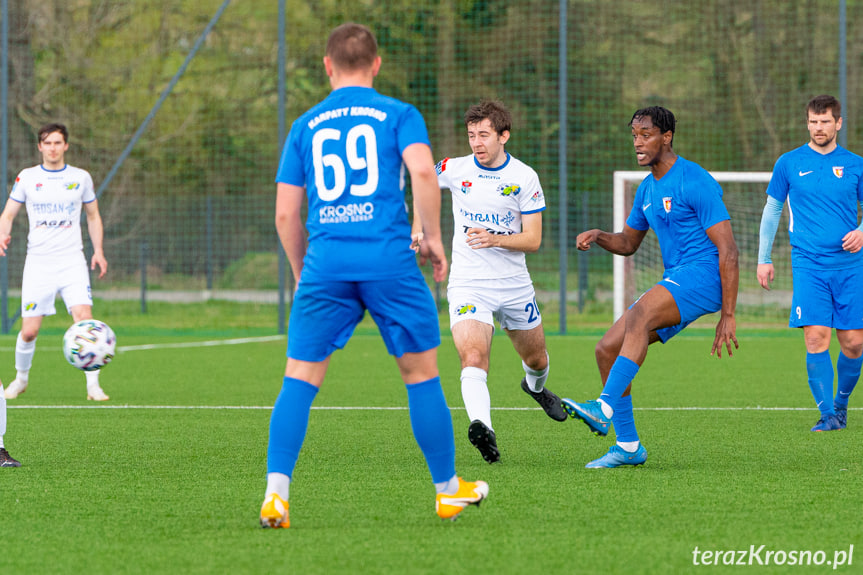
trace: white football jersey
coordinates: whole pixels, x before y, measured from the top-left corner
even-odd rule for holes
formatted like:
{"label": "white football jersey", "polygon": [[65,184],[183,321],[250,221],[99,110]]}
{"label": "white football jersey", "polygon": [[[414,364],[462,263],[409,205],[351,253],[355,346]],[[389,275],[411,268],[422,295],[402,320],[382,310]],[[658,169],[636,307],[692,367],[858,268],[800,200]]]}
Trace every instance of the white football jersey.
{"label": "white football jersey", "polygon": [[51,171],[39,165],[21,171],[16,180],[10,193],[10,199],[25,204],[29,221],[29,229],[27,253],[35,255],[62,255],[83,250],[81,227],[82,205],[96,200],[92,178],[87,171],[68,165],[61,170]]}
{"label": "white football jersey", "polygon": [[436,165],[439,187],[451,190],[454,221],[451,280],[504,278],[528,274],[524,253],[495,247],[474,250],[466,244],[467,230],[471,228],[483,228],[494,234],[510,235],[522,232],[521,215],[543,211],[546,207],[543,193],[537,174],[533,169],[507,153],[507,160],[502,166],[492,169],[481,166],[472,155],[456,158],[446,158]]}

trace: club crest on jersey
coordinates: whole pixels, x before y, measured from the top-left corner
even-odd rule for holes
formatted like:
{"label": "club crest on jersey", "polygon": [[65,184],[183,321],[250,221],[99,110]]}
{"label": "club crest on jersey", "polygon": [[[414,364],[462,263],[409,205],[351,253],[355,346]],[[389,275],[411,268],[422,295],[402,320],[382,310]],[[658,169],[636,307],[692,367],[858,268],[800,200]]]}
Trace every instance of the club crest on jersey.
{"label": "club crest on jersey", "polygon": [[461,189],[462,193],[467,194],[471,191],[472,184],[470,181],[466,180],[461,183]]}
{"label": "club crest on jersey", "polygon": [[672,206],[672,197],[663,197],[663,206],[666,212],[666,213],[670,213]]}
{"label": "club crest on jersey", "polygon": [[513,197],[517,196],[521,190],[520,186],[517,184],[501,184],[496,190],[503,196],[508,197],[512,196]]}
{"label": "club crest on jersey", "polygon": [[844,173],[844,167],[842,166],[834,166],[833,169],[833,174],[838,178],[842,178]]}
{"label": "club crest on jersey", "polygon": [[460,316],[468,314],[472,314],[476,312],[476,306],[471,304],[467,304],[457,307],[456,314]]}

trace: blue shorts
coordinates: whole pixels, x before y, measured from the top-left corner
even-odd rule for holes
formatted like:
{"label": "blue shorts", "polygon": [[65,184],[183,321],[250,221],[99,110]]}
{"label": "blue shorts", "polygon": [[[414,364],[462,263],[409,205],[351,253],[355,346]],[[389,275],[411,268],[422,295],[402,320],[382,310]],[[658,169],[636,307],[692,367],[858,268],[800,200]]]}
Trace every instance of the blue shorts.
{"label": "blue shorts", "polygon": [[863,329],[863,266],[836,270],[799,268],[793,269],[793,292],[789,326],[796,327],[815,325],[844,330],[852,330]]}
{"label": "blue shorts", "polygon": [[657,330],[657,335],[664,344],[691,323],[700,317],[720,310],[722,306],[722,285],[717,266],[713,264],[692,264],[679,267],[666,275],[657,285],[661,285],[669,290],[678,308],[681,320],[679,324]]}
{"label": "blue shorts", "polygon": [[341,281],[300,282],[291,308],[288,336],[287,357],[301,361],[316,362],[325,360],[337,349],[343,348],[368,309],[379,329],[389,353],[399,358],[406,353],[420,353],[440,346],[440,326],[435,302],[423,277],[418,270],[410,275],[394,279],[355,282]]}

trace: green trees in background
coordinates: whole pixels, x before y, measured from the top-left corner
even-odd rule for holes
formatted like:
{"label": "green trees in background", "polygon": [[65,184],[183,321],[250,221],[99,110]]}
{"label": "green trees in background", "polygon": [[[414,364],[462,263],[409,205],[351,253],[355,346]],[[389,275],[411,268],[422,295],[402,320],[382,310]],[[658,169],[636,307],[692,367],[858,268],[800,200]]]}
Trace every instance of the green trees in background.
{"label": "green trees in background", "polygon": [[[679,120],[676,150],[713,170],[769,170],[779,154],[805,141],[802,107],[813,94],[837,91],[838,1],[730,0],[659,0],[655,2],[571,0],[568,5],[568,193],[590,196],[590,225],[611,226],[611,173],[617,169],[634,169],[627,123],[634,108],[658,103],[673,109]],[[122,261],[137,266],[136,245],[146,238],[173,261],[154,264],[185,273],[201,273],[202,207],[177,208],[174,198],[256,197],[257,207],[246,214],[232,208],[216,216],[218,270],[245,255],[228,250],[228,241],[255,252],[277,249],[271,223],[273,181],[279,154],[277,96],[278,2],[232,2],[102,199],[109,238]],[[465,107],[483,97],[501,98],[513,109],[516,123],[509,149],[540,172],[550,208],[544,249],[531,265],[556,269],[558,170],[558,2],[548,0],[315,0],[287,0],[287,123],[330,91],[320,63],[328,30],[345,19],[366,23],[377,33],[385,63],[377,84],[380,91],[417,104],[427,119],[436,158],[469,153],[461,119]],[[10,2],[10,180],[21,167],[37,162],[34,131],[45,121],[64,121],[73,133],[70,161],[90,170],[98,186],[188,54],[222,0],[45,0],[38,2]],[[859,62],[863,40],[849,23],[848,101],[845,112],[851,150],[859,142]],[[571,240],[581,227],[581,201],[570,201]],[[849,0],[848,23],[861,20],[863,5]]]}

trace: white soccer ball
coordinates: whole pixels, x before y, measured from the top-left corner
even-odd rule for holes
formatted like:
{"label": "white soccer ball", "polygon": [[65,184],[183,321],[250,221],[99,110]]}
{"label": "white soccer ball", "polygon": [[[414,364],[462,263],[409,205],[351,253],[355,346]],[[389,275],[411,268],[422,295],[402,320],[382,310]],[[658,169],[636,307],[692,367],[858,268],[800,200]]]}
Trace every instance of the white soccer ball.
{"label": "white soccer ball", "polygon": [[69,327],[63,338],[63,352],[66,359],[72,366],[84,371],[91,371],[99,369],[112,361],[115,352],[116,338],[112,329],[104,322],[93,319],[87,319],[78,322]]}

